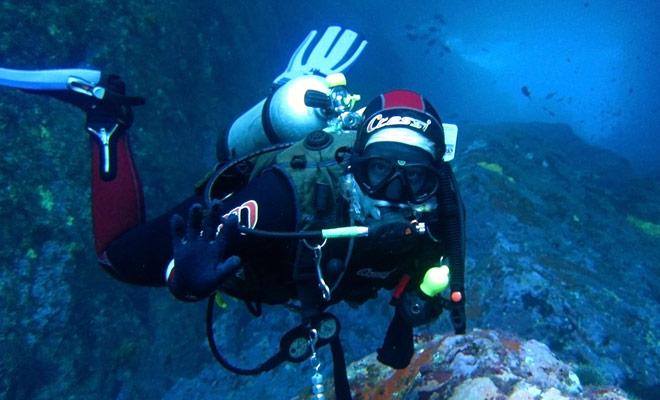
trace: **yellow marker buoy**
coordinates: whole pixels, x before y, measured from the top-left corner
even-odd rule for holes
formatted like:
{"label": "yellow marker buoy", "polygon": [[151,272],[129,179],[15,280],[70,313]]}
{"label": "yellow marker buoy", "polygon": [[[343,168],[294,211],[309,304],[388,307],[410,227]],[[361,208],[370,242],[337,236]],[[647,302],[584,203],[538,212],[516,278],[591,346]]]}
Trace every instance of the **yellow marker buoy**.
{"label": "yellow marker buoy", "polygon": [[425,294],[430,297],[432,297],[443,291],[447,287],[449,283],[449,269],[447,265],[443,265],[439,267],[433,267],[429,269],[426,273],[420,286],[420,290]]}

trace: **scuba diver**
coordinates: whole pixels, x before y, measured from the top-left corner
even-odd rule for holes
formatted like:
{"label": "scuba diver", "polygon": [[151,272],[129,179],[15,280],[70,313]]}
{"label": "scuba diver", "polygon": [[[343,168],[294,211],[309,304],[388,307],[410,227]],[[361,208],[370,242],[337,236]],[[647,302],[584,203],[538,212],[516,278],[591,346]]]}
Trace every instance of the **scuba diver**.
{"label": "scuba diver", "polygon": [[[326,311],[330,305],[345,301],[356,306],[376,297],[380,289],[391,290],[394,315],[378,353],[378,360],[394,368],[406,368],[413,355],[413,328],[432,322],[446,309],[457,334],[466,332],[464,280],[465,246],[465,211],[451,166],[456,136],[456,126],[442,123],[439,114],[423,95],[407,90],[393,90],[377,96],[361,111],[352,111],[359,97],[348,92],[343,71],[352,65],[367,43],[352,31],[332,26],[319,38],[313,30],[296,50],[285,72],[275,79],[271,94],[235,121],[219,143],[220,163],[191,197],[151,221],[146,221],[141,183],[129,143],[133,107],[145,103],[143,98],[126,96],[126,85],[118,76],[109,76],[100,84],[100,72],[88,70],[19,71],[0,68],[0,84],[58,98],[85,110],[92,146],[92,213],[95,245],[101,266],[116,279],[136,285],[167,286],[177,299],[190,302],[209,299],[208,339],[217,361],[235,373],[252,374],[269,370],[285,361],[300,361],[316,356],[316,348],[329,343],[332,351],[337,399],[351,399],[339,336],[339,319]],[[212,309],[217,291],[244,301],[255,316],[261,315],[261,304],[296,304],[302,323],[282,337],[279,352],[255,369],[242,369],[229,364],[219,352],[213,338]],[[323,375],[317,370],[312,378],[314,398],[323,398]],[[440,294],[448,286],[448,299]]]}

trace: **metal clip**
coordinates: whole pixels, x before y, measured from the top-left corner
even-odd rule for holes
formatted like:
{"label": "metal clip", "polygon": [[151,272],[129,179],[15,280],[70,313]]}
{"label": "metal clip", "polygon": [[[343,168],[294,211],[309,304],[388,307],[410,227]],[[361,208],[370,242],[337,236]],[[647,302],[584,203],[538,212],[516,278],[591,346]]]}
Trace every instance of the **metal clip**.
{"label": "metal clip", "polygon": [[105,92],[105,88],[98,86],[91,82],[84,80],[80,78],[71,76],[67,80],[67,86],[69,90],[99,99],[103,99]]}
{"label": "metal clip", "polygon": [[303,243],[310,249],[314,252],[314,260],[316,268],[319,285],[318,285],[322,293],[323,299],[328,302],[331,298],[331,292],[329,286],[325,282],[322,273],[321,265],[322,253],[322,247],[327,243],[327,237],[320,245],[312,246],[308,244],[306,240],[303,240]]}
{"label": "metal clip", "polygon": [[101,127],[98,131],[88,126],[87,129],[90,133],[97,137],[101,143],[103,151],[103,172],[107,174],[110,172],[111,155],[110,152],[110,142],[112,135],[116,132],[119,125],[115,124],[111,131],[108,132],[105,127]]}

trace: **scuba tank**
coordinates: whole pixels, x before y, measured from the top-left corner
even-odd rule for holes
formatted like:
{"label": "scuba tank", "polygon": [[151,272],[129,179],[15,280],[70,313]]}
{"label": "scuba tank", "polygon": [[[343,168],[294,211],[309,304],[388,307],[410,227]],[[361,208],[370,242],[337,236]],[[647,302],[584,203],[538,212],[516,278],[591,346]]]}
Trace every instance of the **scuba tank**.
{"label": "scuba tank", "polygon": [[311,132],[328,128],[339,118],[343,129],[352,124],[357,125],[360,121],[359,117],[355,117],[350,111],[360,95],[350,95],[346,89],[346,80],[343,74],[337,73],[324,77],[316,75],[302,75],[294,78],[282,85],[275,88],[268,97],[259,102],[234,121],[217,143],[217,158],[222,161],[239,158],[276,144],[294,142],[302,139]]}

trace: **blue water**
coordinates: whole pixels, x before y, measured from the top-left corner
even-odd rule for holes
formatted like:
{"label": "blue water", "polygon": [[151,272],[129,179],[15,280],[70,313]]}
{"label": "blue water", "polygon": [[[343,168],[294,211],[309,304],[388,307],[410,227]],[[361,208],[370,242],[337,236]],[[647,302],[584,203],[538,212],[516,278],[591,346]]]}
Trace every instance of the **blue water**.
{"label": "blue water", "polygon": [[[659,76],[660,10],[656,2],[649,0],[630,2],[610,1],[516,1],[498,2],[467,0],[463,1],[419,1],[407,3],[404,8],[394,1],[362,3],[356,6],[361,17],[354,25],[374,43],[369,55],[379,60],[376,65],[397,66],[396,71],[388,71],[398,83],[425,92],[442,111],[446,120],[481,122],[508,121],[541,121],[569,123],[577,133],[589,141],[609,148],[626,157],[641,171],[656,171],[660,165],[655,155],[660,145],[657,127],[660,122]],[[528,97],[520,91],[526,85],[532,94]],[[367,61],[366,70],[375,65]]]}

